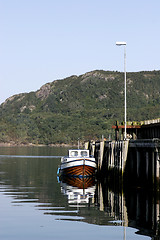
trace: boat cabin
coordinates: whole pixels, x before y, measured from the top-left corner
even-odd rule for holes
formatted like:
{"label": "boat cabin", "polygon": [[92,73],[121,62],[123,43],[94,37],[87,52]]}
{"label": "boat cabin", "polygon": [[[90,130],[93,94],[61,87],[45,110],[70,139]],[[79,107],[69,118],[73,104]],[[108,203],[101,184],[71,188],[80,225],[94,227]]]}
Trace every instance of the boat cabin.
{"label": "boat cabin", "polygon": [[69,157],[89,157],[89,150],[83,150],[77,149],[79,150],[73,149],[75,150],[69,150]]}

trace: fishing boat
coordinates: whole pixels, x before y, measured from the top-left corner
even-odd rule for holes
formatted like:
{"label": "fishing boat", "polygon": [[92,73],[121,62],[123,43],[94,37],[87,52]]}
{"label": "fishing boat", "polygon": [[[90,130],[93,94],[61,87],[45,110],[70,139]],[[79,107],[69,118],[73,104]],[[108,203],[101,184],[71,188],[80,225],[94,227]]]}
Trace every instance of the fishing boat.
{"label": "fishing boat", "polygon": [[69,150],[68,156],[62,157],[61,160],[60,171],[60,175],[65,175],[75,177],[89,177],[95,175],[95,174],[97,167],[96,161],[94,157],[89,155],[89,150],[73,149],[74,150]]}

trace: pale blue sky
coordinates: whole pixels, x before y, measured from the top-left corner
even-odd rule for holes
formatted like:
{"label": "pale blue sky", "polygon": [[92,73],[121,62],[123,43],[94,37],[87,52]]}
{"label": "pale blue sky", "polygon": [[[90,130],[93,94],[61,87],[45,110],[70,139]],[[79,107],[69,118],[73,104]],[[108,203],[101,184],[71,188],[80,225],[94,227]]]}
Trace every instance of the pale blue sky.
{"label": "pale blue sky", "polygon": [[123,71],[124,49],[115,45],[116,41],[127,41],[127,71],[134,72],[146,70],[160,70],[160,0],[75,0],[0,0],[0,100],[0,104],[12,95],[24,92],[36,91],[44,84],[51,81],[64,78],[73,75],[80,75],[96,69]]}

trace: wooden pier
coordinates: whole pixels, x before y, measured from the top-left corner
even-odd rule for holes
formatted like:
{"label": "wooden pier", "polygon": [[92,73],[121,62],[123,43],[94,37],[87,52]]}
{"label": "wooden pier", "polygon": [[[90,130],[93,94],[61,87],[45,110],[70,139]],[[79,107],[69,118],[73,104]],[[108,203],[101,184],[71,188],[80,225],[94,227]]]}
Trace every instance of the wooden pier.
{"label": "wooden pier", "polygon": [[[91,155],[95,156],[97,160],[98,168],[98,176],[108,177],[111,179],[119,177],[124,181],[130,184],[140,186],[145,186],[153,188],[160,184],[160,135],[160,118],[158,121],[152,122],[148,121],[148,122],[137,127],[130,128],[129,136],[133,136],[131,139],[123,140],[118,139],[118,135],[116,132],[116,140],[112,141],[103,141],[105,140],[97,141],[93,141],[86,143],[86,147],[90,150]],[[142,136],[153,136],[149,139],[143,139]],[[159,138],[153,138],[157,136]],[[119,132],[120,126],[118,130]],[[116,129],[117,132],[117,126]],[[120,128],[123,129],[123,127]]]}
{"label": "wooden pier", "polygon": [[88,143],[88,148],[93,156],[97,159],[98,169],[98,175],[100,176],[113,178],[113,176],[117,178],[119,177],[123,180],[127,180],[127,182],[133,185],[145,185],[153,187],[156,184],[158,184],[160,177],[160,139],[153,139],[151,140],[128,140],[122,141],[124,140],[114,141],[102,141],[92,142]]}

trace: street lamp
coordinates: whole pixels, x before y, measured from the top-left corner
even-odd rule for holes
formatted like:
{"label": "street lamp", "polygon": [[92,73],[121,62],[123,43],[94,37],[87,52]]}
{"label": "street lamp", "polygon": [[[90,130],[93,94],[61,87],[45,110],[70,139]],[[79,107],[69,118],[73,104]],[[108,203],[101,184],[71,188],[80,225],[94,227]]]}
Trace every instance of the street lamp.
{"label": "street lamp", "polygon": [[125,104],[124,102],[125,107],[124,105],[125,110],[124,113],[125,111],[124,115],[125,129],[124,139],[126,140],[127,135],[126,131],[127,133],[126,128],[126,42],[116,42],[116,45],[119,46],[124,46],[124,84],[125,94],[124,92],[125,100]]}

